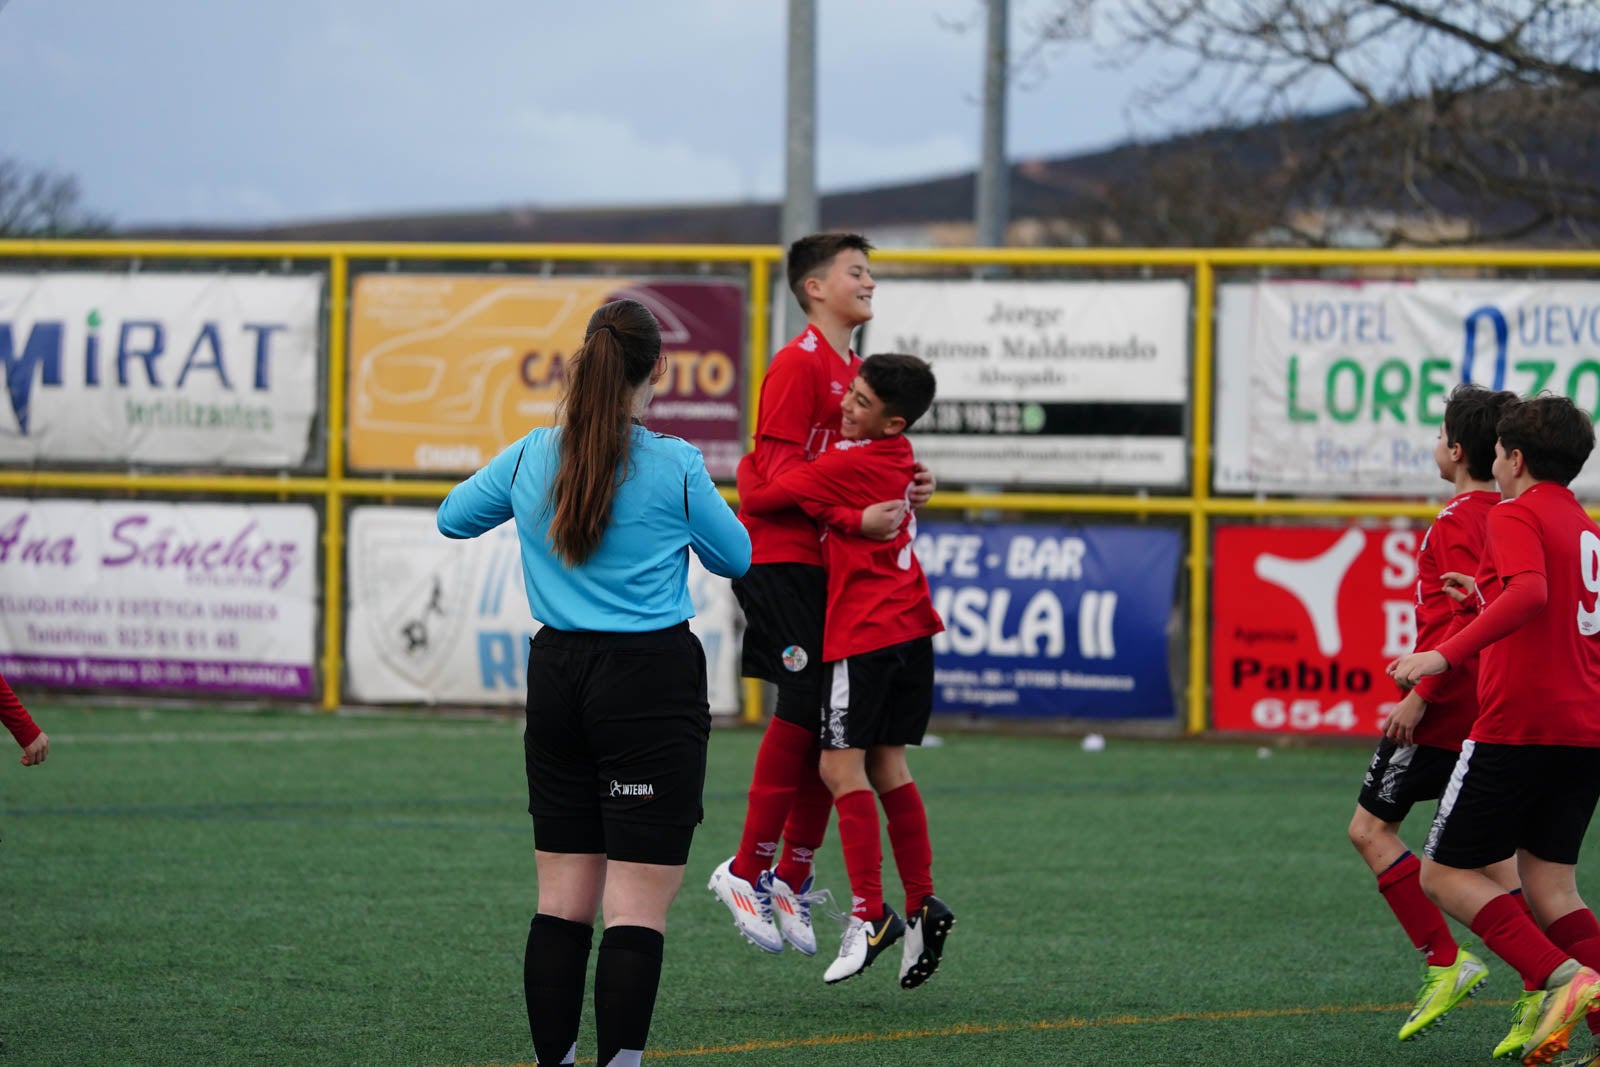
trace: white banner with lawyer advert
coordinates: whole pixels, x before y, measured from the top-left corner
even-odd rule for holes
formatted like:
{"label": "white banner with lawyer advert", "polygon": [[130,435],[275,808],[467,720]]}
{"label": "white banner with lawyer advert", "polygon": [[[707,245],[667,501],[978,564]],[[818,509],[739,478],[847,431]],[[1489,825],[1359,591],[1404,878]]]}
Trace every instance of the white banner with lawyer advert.
{"label": "white banner with lawyer advert", "polygon": [[68,461],[269,468],[299,466],[307,461],[318,394],[321,275],[266,277],[225,274],[0,274],[0,370],[6,387],[0,397],[0,463],[30,464]]}
{"label": "white banner with lawyer advert", "polygon": [[[433,509],[368,506],[352,509],[348,529],[349,565],[346,658],[350,696],[362,702],[488,705],[525,703],[528,641],[541,625],[530,617],[515,525],[509,522],[478,538],[451,540],[438,533]],[[739,712],[737,607],[730,581],[707,572],[690,552],[689,586],[697,615],[689,623],[704,647],[708,664],[710,708],[715,715]]]}
{"label": "white banner with lawyer advert", "polygon": [[[1432,494],[1443,490],[1432,451],[1448,393],[1463,380],[1527,395],[1547,390],[1566,395],[1591,414],[1600,406],[1600,283],[1548,281],[1348,281],[1275,280],[1221,285],[1217,341],[1216,489],[1221,492],[1277,492],[1322,495]],[[1600,491],[1600,464],[1591,462],[1572,486],[1580,493]]]}
{"label": "white banner with lawyer advert", "polygon": [[874,313],[861,342],[863,353],[906,352],[929,361],[939,381],[934,406],[911,430],[918,455],[947,483],[1177,487],[1187,483],[1185,431],[1190,378],[1188,352],[1189,288],[1183,281],[1076,282],[892,281],[881,283],[873,297]]}
{"label": "white banner with lawyer advert", "polygon": [[306,698],[311,697],[317,612],[317,517],[311,506],[124,503],[0,498],[0,673],[16,685],[125,692],[151,690],[189,694]]}

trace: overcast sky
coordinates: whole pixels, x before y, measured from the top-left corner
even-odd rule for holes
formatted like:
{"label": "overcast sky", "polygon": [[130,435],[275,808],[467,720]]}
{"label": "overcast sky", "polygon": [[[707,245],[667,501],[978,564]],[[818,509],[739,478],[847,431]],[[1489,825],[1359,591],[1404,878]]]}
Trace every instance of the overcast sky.
{"label": "overcast sky", "polygon": [[[111,215],[116,224],[276,222],[417,210],[775,198],[782,190],[786,11],[784,0],[453,0],[0,0],[0,154],[79,176],[87,206]],[[823,191],[967,171],[978,162],[983,6],[976,0],[818,0],[818,172]],[[1054,47],[1010,94],[1010,158],[1067,155],[1156,131],[1129,103],[1158,67],[1110,71],[1085,44]],[[1050,0],[1011,0],[1014,53],[1025,44]]]}

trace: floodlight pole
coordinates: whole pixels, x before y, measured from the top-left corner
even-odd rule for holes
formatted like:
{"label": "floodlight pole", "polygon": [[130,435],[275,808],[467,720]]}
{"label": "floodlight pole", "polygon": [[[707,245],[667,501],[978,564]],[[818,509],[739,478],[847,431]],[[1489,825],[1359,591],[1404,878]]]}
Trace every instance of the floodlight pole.
{"label": "floodlight pole", "polygon": [[1000,247],[1006,245],[1006,230],[1010,212],[1009,197],[1009,173],[1005,156],[1006,134],[1008,0],[987,0],[986,46],[985,51],[981,153],[976,192],[976,244],[981,247]]}
{"label": "floodlight pole", "polygon": [[[817,231],[819,226],[815,157],[816,71],[816,0],[788,0],[787,82],[786,89],[786,170],[785,195],[781,220],[781,241],[785,248],[798,238]],[[782,345],[804,328],[805,316],[791,294],[784,300],[783,333],[776,341]]]}

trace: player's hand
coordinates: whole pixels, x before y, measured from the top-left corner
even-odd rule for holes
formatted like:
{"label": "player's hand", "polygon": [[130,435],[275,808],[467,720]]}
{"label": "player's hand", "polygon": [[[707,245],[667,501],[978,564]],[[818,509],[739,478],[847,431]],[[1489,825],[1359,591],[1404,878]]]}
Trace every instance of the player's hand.
{"label": "player's hand", "polygon": [[1401,745],[1414,745],[1414,731],[1417,724],[1423,718],[1427,705],[1413,689],[1408,691],[1402,700],[1394,707],[1384,724],[1383,735]]}
{"label": "player's hand", "polygon": [[1436,649],[1400,657],[1389,664],[1386,671],[1399,685],[1408,689],[1416,684],[1422,677],[1441,674],[1450,669],[1450,664]]}
{"label": "player's hand", "polygon": [[880,502],[870,506],[861,512],[861,534],[874,540],[887,541],[893,540],[903,525],[908,511],[907,501],[903,499]]}
{"label": "player's hand", "polygon": [[49,736],[41,731],[34,741],[24,748],[20,761],[23,766],[38,765],[46,760],[49,749]]}
{"label": "player's hand", "polygon": [[928,467],[920,462],[916,462],[914,469],[914,481],[908,493],[911,507],[918,510],[927,503],[937,488],[936,478]]}
{"label": "player's hand", "polygon": [[1477,590],[1474,577],[1458,572],[1445,572],[1441,575],[1442,587],[1445,593],[1458,603],[1463,603],[1470,597],[1476,597]]}

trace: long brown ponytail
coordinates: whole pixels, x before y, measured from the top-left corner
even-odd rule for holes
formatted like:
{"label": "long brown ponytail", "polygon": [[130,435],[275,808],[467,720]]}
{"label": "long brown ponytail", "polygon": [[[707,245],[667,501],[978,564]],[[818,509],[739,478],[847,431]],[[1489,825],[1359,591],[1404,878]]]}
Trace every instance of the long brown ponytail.
{"label": "long brown ponytail", "polygon": [[549,537],[560,559],[570,567],[583,563],[598,545],[611,516],[614,495],[628,459],[634,390],[650,375],[660,355],[660,330],[652,312],[634,300],[618,300],[599,307],[588,321],[584,342],[571,361],[566,392],[561,402],[560,458],[552,494],[554,508]]}

